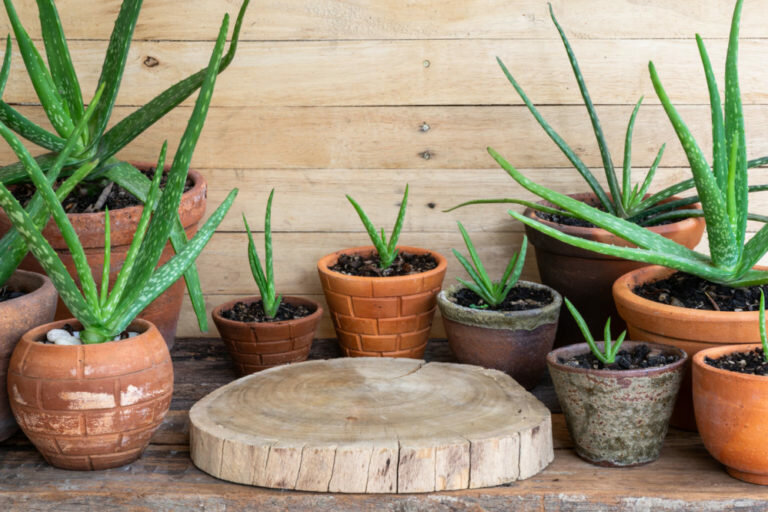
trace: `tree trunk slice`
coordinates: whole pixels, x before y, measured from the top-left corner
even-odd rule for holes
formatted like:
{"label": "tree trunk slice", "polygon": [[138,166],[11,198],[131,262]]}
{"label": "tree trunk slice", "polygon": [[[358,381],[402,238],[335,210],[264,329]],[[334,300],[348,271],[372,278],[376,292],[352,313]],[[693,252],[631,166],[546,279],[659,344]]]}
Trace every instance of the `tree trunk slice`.
{"label": "tree trunk slice", "polygon": [[274,488],[327,492],[366,493],[408,493],[488,487],[528,478],[539,472],[553,460],[550,410],[507,375],[475,366],[384,358],[344,358],[287,365],[247,376],[222,387],[197,402],[190,411],[191,458],[199,468],[216,477],[239,483]]}

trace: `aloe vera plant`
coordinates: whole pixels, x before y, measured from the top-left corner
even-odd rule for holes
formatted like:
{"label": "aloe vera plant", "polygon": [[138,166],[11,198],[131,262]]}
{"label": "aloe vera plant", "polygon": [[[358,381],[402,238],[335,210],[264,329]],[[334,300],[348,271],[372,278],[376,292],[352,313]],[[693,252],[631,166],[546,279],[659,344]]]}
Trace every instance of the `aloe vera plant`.
{"label": "aloe vera plant", "polygon": [[407,184],[395,224],[390,237],[388,241],[383,227],[378,232],[362,208],[351,196],[345,195],[357,212],[372,242],[376,249],[380,259],[379,266],[382,270],[390,267],[398,255],[397,244],[404,220],[409,189]]}
{"label": "aloe vera plant", "polygon": [[[95,95],[91,102],[95,107],[78,137],[71,137],[86,112],[81,86],[72,62],[66,38],[53,0],[37,0],[42,37],[47,57],[47,66],[21,22],[11,0],[3,0],[26,69],[43,109],[55,133],[34,123],[4,101],[0,101],[0,120],[12,131],[48,152],[35,158],[36,164],[52,183],[52,175],[67,177],[86,163],[94,167],[83,179],[91,181],[108,179],[118,184],[143,202],[147,202],[151,181],[130,164],[116,159],[114,155],[144,131],[201,87],[208,69],[203,69],[171,86],[146,104],[111,127],[107,128],[119,90],[134,30],[143,0],[124,0],[114,26],[97,86],[102,92],[98,101]],[[26,246],[16,232],[12,232],[0,244],[3,256],[0,260],[0,285],[5,282],[26,254]],[[207,330],[206,315],[196,268],[192,264],[184,275],[201,330]],[[230,47],[221,60],[218,72],[224,71],[234,58],[244,15],[250,0],[243,0],[233,31]],[[0,183],[7,185],[29,180],[26,163],[20,161],[0,169]],[[177,252],[181,252],[188,241],[177,215],[171,222],[171,243]],[[39,218],[33,213],[42,211],[42,201],[36,199],[27,207],[34,219]],[[8,36],[3,66],[10,68],[11,40]],[[65,154],[66,144],[72,145]]]}
{"label": "aloe vera plant", "polygon": [[700,36],[696,36],[709,90],[712,121],[713,161],[711,167],[705,155],[670,100],[652,63],[648,66],[655,90],[674,128],[688,159],[701,206],[700,210],[688,210],[685,215],[704,216],[707,226],[710,254],[705,256],[639,226],[542,186],[524,176],[491,147],[489,153],[509,175],[525,188],[574,216],[588,221],[632,243],[638,247],[621,247],[573,237],[513,211],[508,214],[529,226],[566,243],[607,255],[674,268],[714,282],[732,286],[746,286],[768,283],[768,271],[752,269],[762,256],[768,252],[768,224],[764,225],[751,240],[746,241],[747,219],[768,222],[768,217],[748,213],[748,196],[750,191],[768,189],[766,185],[748,186],[748,171],[750,164],[747,158],[745,132],[737,69],[739,28],[742,0],[738,0],[735,5],[728,45],[725,76],[725,103],[723,107],[706,48]]}
{"label": "aloe vera plant", "polygon": [[472,262],[468,260],[454,248],[452,252],[471,278],[471,283],[460,278],[456,278],[463,286],[477,294],[485,304],[481,306],[472,306],[479,309],[497,306],[503,302],[517,282],[522,271],[527,249],[527,237],[524,236],[520,251],[513,254],[503,274],[502,278],[498,281],[492,281],[480,259],[468,233],[462,224],[458,221],[458,225]]}
{"label": "aloe vera plant", "polygon": [[565,297],[564,302],[575,320],[591,351],[596,358],[604,364],[613,364],[617,354],[627,334],[626,329],[621,333],[615,341],[612,341],[610,330],[611,317],[607,319],[604,330],[604,345],[603,350],[600,350],[584,319],[575,306]]}
{"label": "aloe vera plant", "polygon": [[[124,263],[113,287],[109,290],[110,231],[108,210],[105,217],[105,249],[102,281],[99,289],[87,263],[84,249],[59,200],[50,183],[51,174],[56,174],[71,147],[81,138],[85,125],[98,111],[98,101],[91,104],[66,140],[65,147],[48,176],[8,126],[0,121],[0,134],[13,149],[60,230],[73,257],[82,293],[54,250],[40,232],[41,228],[4,185],[0,182],[0,205],[53,282],[62,300],[84,327],[80,338],[86,343],[101,343],[119,335],[146,306],[176,281],[193,262],[208,241],[235,199],[238,190],[232,191],[196,234],[170,261],[157,268],[160,257],[170,235],[177,213],[191,158],[205,119],[222,58],[229,21],[228,14],[224,19],[191,116],[170,169],[164,191],[161,196],[159,188],[168,143],[163,145],[138,226]],[[97,168],[98,156],[79,166],[72,176],[83,177]],[[100,86],[97,96],[107,87]]]}
{"label": "aloe vera plant", "polygon": [[249,263],[255,281],[260,292],[264,314],[268,318],[274,318],[278,310],[281,303],[282,297],[276,294],[274,279],[272,242],[271,233],[271,211],[274,189],[272,189],[269,196],[266,209],[264,225],[265,263],[265,269],[262,265],[256,249],[252,234],[245,215],[243,215],[243,220],[249,237],[248,254]]}

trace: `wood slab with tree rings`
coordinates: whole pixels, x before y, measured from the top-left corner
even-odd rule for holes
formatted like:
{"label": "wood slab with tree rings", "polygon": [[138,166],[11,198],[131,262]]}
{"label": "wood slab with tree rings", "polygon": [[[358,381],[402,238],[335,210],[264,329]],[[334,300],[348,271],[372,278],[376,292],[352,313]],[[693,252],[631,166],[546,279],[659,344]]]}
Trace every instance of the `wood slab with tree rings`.
{"label": "wood slab with tree rings", "polygon": [[343,358],[282,366],[242,378],[216,390],[197,402],[190,411],[190,446],[192,461],[202,470],[224,480],[263,487],[324,492],[366,493],[406,493],[490,487],[532,477],[554,460],[550,410],[504,373],[475,366],[388,358]]}

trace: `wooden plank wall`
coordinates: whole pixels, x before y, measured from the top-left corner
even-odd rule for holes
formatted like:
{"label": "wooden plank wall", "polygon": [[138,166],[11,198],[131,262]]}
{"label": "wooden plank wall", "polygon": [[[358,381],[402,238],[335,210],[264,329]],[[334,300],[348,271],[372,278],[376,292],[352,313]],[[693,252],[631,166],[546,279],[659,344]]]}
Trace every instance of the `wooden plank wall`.
{"label": "wooden plank wall", "polygon": [[[231,298],[256,293],[248,268],[241,212],[260,227],[269,188],[276,187],[273,215],[277,283],[280,293],[321,297],[314,264],[319,257],[336,249],[363,244],[368,240],[344,194],[356,197],[378,225],[391,226],[406,182],[411,184],[411,197],[401,243],[429,248],[446,254],[461,243],[455,224],[460,218],[471,232],[492,273],[499,272],[521,240],[521,227],[508,218],[505,207],[477,207],[448,214],[440,210],[470,198],[504,196],[532,199],[502,172],[484,150],[491,145],[534,179],[563,192],[583,191],[585,186],[523,106],[497,66],[495,56],[501,57],[548,119],[591,166],[600,166],[600,157],[565,54],[543,0],[422,0],[417,2],[369,0],[254,0],[247,14],[238,54],[232,66],[221,76],[193,165],[208,178],[210,211],[232,187],[240,187],[239,199],[198,262],[209,308]],[[648,168],[661,142],[669,143],[656,184],[658,188],[684,176],[686,161],[648,80],[647,61],[653,59],[673,101],[709,151],[707,93],[693,34],[698,31],[706,39],[718,78],[722,76],[732,2],[720,0],[553,0],[553,7],[572,42],[602,120],[615,162],[621,163],[624,131],[633,103],[643,94],[646,98],[635,131],[633,158],[639,173]],[[114,118],[119,119],[170,84],[205,65],[223,12],[237,13],[240,0],[145,0]],[[768,87],[766,5],[759,0],[745,0],[742,28],[741,73],[750,158],[767,154]],[[94,89],[111,28],[121,2],[115,0],[60,0],[58,4],[84,91]],[[165,138],[174,149],[190,111],[190,100],[123,151],[124,159],[154,160]],[[36,120],[43,117],[16,50],[5,99]],[[16,0],[18,10],[33,38],[39,40],[34,0]],[[179,335],[198,334],[188,304],[183,311]],[[532,253],[524,275],[537,279]],[[447,282],[461,275],[452,257]],[[326,319],[318,335],[334,335]],[[766,200],[757,197],[754,210],[765,209]],[[2,146],[2,161],[11,161],[11,153]],[[443,333],[439,320],[433,334]]]}

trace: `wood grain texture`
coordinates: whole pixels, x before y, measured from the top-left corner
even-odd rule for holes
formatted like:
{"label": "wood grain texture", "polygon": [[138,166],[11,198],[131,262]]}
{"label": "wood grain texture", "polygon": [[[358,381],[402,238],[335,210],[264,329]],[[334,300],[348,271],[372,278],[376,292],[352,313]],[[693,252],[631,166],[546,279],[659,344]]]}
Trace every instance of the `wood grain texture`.
{"label": "wood grain texture", "polygon": [[553,460],[550,413],[545,406],[505,374],[472,366],[386,358],[344,358],[334,360],[299,363],[263,371],[236,381],[209,394],[190,409],[190,448],[193,462],[206,473],[233,482],[273,488],[348,493],[408,493],[490,487],[534,476]]}

